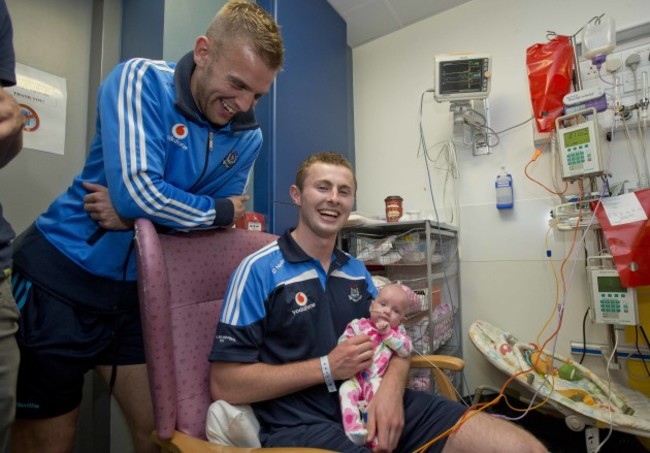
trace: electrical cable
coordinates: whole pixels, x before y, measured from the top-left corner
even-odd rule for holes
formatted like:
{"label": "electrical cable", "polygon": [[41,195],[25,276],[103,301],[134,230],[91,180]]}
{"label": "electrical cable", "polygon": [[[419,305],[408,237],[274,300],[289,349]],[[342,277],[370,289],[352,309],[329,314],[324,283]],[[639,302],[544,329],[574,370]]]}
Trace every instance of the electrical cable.
{"label": "electrical cable", "polygon": [[[419,113],[420,145],[418,149],[418,155],[421,148],[423,151],[431,200],[436,221],[435,227],[440,233],[441,229],[441,224],[433,189],[433,185],[431,177],[431,171],[429,167],[429,156],[422,121],[423,101],[425,93],[433,91],[427,90],[421,94]],[[454,301],[448,274],[448,268],[454,264],[449,263],[444,253],[443,234],[437,235],[441,259],[441,268],[443,275],[444,285],[450,301]],[[447,159],[449,166],[444,183],[443,194],[446,194],[446,187],[449,181],[449,176],[451,173],[452,181],[458,178],[458,167],[455,149],[453,142],[448,141],[446,148],[448,150]],[[457,184],[453,184],[455,191],[454,195],[456,212],[459,210],[458,201]],[[455,242],[456,249],[453,253],[453,257],[457,255],[459,246],[457,238]],[[452,305],[453,316],[455,316],[457,307]],[[458,228],[460,228],[460,218],[456,215]],[[452,222],[454,219],[454,209],[452,209]],[[426,284],[429,290],[430,281]],[[454,334],[460,335],[459,331]]]}
{"label": "electrical cable", "polygon": [[552,194],[560,196],[564,194],[568,189],[568,183],[569,182],[565,181],[565,186],[564,190],[560,192],[554,191],[546,186],[542,183],[531,176],[528,172],[528,168],[532,163],[536,161],[538,157],[542,154],[542,150],[536,149],[531,158],[524,168],[524,173],[527,178],[532,181],[539,185],[547,191]]}
{"label": "electrical cable", "polygon": [[[414,349],[413,348],[413,352],[414,352],[422,357],[431,367],[444,374],[443,370],[439,368],[436,364],[428,359],[427,356]],[[454,392],[458,398],[458,399],[461,403],[467,407],[469,407],[463,397],[458,391],[455,386],[452,385]]]}
{"label": "electrical cable", "polygon": [[[474,129],[481,133],[485,134],[486,140],[488,143],[488,147],[496,147],[500,143],[500,139],[498,135],[494,131],[494,130],[485,124],[481,124],[470,121],[471,120],[464,119],[464,123]],[[489,136],[494,136],[497,140],[493,143],[489,143]]]}
{"label": "electrical cable", "polygon": [[650,349],[650,343],[644,329],[642,324],[640,324],[639,327],[642,334],[647,347]]}
{"label": "electrical cable", "polygon": [[526,124],[534,119],[534,116],[531,116],[531,117],[515,125],[494,133],[497,135],[511,130]]}
{"label": "electrical cable", "polygon": [[[610,408],[613,405],[611,397],[612,397],[611,386],[612,382],[611,380],[610,371],[611,363],[617,351],[619,338],[618,334],[616,329],[614,329],[614,335],[615,339],[611,354],[609,356],[606,365],[606,372],[608,384],[608,400]],[[613,411],[608,411],[609,417],[609,429],[608,433],[601,443],[597,447],[594,453],[598,453],[608,440],[611,436],[613,431]]]}
{"label": "electrical cable", "polygon": [[[628,378],[632,378],[641,381],[645,381],[650,380],[650,371],[648,371],[647,361],[645,360],[644,355],[640,348],[638,331],[640,330],[640,326],[635,326],[635,336],[634,345],[636,350],[639,355],[639,359],[641,360],[646,371],[645,375],[636,374],[630,369],[629,362],[627,367],[626,374]],[[632,359],[629,356],[628,359]]]}
{"label": "electrical cable", "polygon": [[[490,407],[495,405],[503,398],[507,399],[505,392],[505,390],[510,383],[519,376],[529,372],[534,368],[530,367],[518,372],[510,376],[504,383],[499,391],[498,395],[492,401],[481,403],[476,403],[469,407],[454,425],[434,438],[413,451],[413,453],[424,453],[429,447],[443,438],[448,436],[460,428],[467,420]],[[544,401],[544,403],[550,398],[550,394]]]}
{"label": "electrical cable", "polygon": [[640,360],[641,360],[648,376],[650,377],[650,370],[649,370],[643,355],[640,349],[639,344],[639,334],[638,336],[639,330],[639,326],[635,326],[635,347],[639,355]]}
{"label": "electrical cable", "polygon": [[[506,402],[512,409],[504,392],[508,385],[516,378],[534,369],[530,367],[512,375],[506,380],[497,396],[491,401],[470,406],[456,424],[446,431],[414,451],[414,453],[424,452],[429,446],[452,433],[460,427],[467,420],[476,414],[496,404],[504,397]],[[564,266],[575,250],[578,229],[575,228],[571,249],[564,259],[560,269],[561,270],[563,289],[563,302],[558,311],[558,325],[556,329],[539,350],[543,351],[546,345],[554,338],[553,347],[551,357],[554,357],[557,344],[557,335],[561,328],[568,287],[563,271]],[[525,415],[528,411],[536,409],[540,407],[547,402],[553,392],[551,391],[545,399],[536,405],[532,406],[534,399],[541,388],[541,386],[535,393],[531,401],[531,405],[528,409],[523,411]],[[569,276],[569,281],[572,281],[577,260],[574,260],[574,265]],[[580,241],[583,242],[591,225],[591,222]],[[582,181],[579,182],[580,194],[580,198],[582,201]],[[582,203],[580,202],[580,207],[579,216],[581,216]]]}
{"label": "electrical cable", "polygon": [[[446,171],[445,179],[443,182],[443,203],[446,205],[447,186],[459,177],[457,157],[455,147],[452,141],[442,141],[437,143],[431,147],[427,147],[422,121],[423,101],[424,95],[432,90],[427,90],[421,94],[419,113],[419,127],[420,137],[417,155],[419,157],[421,149],[423,152],[431,199],[437,224],[440,225],[440,219],[435,200],[431,175],[431,170],[429,167],[429,161],[437,163],[444,152],[444,160],[447,164],[446,168],[436,165],[435,168]],[[455,221],[460,228],[459,218],[456,214],[458,210],[457,184],[452,184],[454,191],[454,199],[455,203],[451,210],[451,216],[450,223]],[[443,145],[436,158],[432,159],[428,151],[439,145]],[[442,237],[439,235],[440,244],[442,247]]]}
{"label": "electrical cable", "polygon": [[[507,379],[498,395],[492,401],[478,405],[474,405],[467,410],[464,415],[454,426],[434,439],[428,442],[413,453],[422,452],[432,444],[453,432],[472,416],[488,407],[497,404],[500,399],[505,398],[506,404],[513,409],[504,393],[507,386],[515,378],[530,371],[531,367],[511,376]],[[568,285],[567,280],[564,275],[564,267],[573,253],[577,250],[576,246],[578,229],[575,228],[571,248],[564,259],[560,268],[562,280],[563,296],[563,301],[558,311],[558,323],[557,327],[541,348],[537,347],[540,351],[544,351],[545,347],[553,338],[554,341],[551,356],[554,358],[558,335],[562,325],[564,309],[568,292]],[[548,397],[533,407],[532,405],[541,387],[536,390],[528,409],[523,410],[522,417],[531,410],[537,409],[547,402],[552,391],[546,396]],[[582,216],[582,207],[583,189],[582,182],[580,179],[579,184],[579,220]],[[583,244],[595,216],[592,216],[591,220],[580,240]],[[570,272],[568,281],[571,282],[573,277],[578,260],[574,260],[574,265]],[[543,327],[540,334],[547,328]],[[478,408],[472,412],[472,407]],[[559,287],[559,283],[555,284]]]}
{"label": "electrical cable", "polygon": [[583,348],[581,357],[579,360],[579,364],[582,364],[585,358],[586,354],[586,320],[591,308],[589,306],[585,312],[582,322],[582,328]]}

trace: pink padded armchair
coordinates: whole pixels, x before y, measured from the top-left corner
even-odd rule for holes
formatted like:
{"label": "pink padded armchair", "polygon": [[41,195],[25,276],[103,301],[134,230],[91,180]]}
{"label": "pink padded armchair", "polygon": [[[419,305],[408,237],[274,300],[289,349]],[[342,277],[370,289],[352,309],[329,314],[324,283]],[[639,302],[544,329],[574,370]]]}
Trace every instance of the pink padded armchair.
{"label": "pink padded armchair", "polygon": [[[135,245],[138,276],[138,286],[146,357],[155,414],[155,430],[151,439],[168,452],[200,452],[238,453],[263,451],[324,452],[316,449],[255,449],[220,446],[207,442],[205,434],[206,415],[211,401],[209,389],[209,374],[210,364],[208,360],[219,312],[229,277],[243,258],[276,239],[276,235],[233,228],[160,235],[149,220],[139,218],[135,224]],[[428,356],[429,360],[415,360],[412,366],[429,366],[427,362],[433,360],[441,367],[459,371],[463,366],[462,360],[444,356]],[[455,398],[451,385],[440,371],[442,379],[441,393]]]}

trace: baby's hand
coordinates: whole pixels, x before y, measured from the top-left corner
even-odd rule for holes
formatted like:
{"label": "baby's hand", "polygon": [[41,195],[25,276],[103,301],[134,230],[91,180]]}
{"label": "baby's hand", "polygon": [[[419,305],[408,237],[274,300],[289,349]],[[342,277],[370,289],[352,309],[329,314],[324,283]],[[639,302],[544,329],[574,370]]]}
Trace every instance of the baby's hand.
{"label": "baby's hand", "polygon": [[384,320],[376,322],[378,323],[376,325],[378,332],[383,335],[383,334],[387,333],[390,327],[389,323],[386,321],[382,321]]}

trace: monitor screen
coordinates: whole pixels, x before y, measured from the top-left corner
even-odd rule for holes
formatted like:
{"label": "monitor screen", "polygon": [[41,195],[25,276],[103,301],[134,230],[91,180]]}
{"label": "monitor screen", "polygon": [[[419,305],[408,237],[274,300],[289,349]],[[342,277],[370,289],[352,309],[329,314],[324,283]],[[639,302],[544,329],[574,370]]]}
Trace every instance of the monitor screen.
{"label": "monitor screen", "polygon": [[564,141],[566,147],[571,147],[586,144],[590,142],[589,127],[583,128],[571,131],[564,134]]}
{"label": "monitor screen", "polygon": [[623,293],[627,292],[627,289],[623,287],[620,278],[617,276],[597,276],[598,291],[601,292],[611,293],[614,292]]}
{"label": "monitor screen", "polygon": [[437,101],[462,101],[478,99],[484,99],[488,96],[490,88],[490,56],[483,54],[470,54],[466,55],[439,55],[435,57],[435,75],[436,83],[434,95]]}

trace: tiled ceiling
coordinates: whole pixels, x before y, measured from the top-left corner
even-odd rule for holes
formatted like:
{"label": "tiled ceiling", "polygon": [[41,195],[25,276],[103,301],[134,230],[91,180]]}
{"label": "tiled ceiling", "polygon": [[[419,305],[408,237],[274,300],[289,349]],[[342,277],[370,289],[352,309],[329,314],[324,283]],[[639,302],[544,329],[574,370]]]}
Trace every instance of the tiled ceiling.
{"label": "tiled ceiling", "polygon": [[327,0],[347,23],[347,38],[349,47],[355,47],[437,14],[465,3],[471,0]]}

